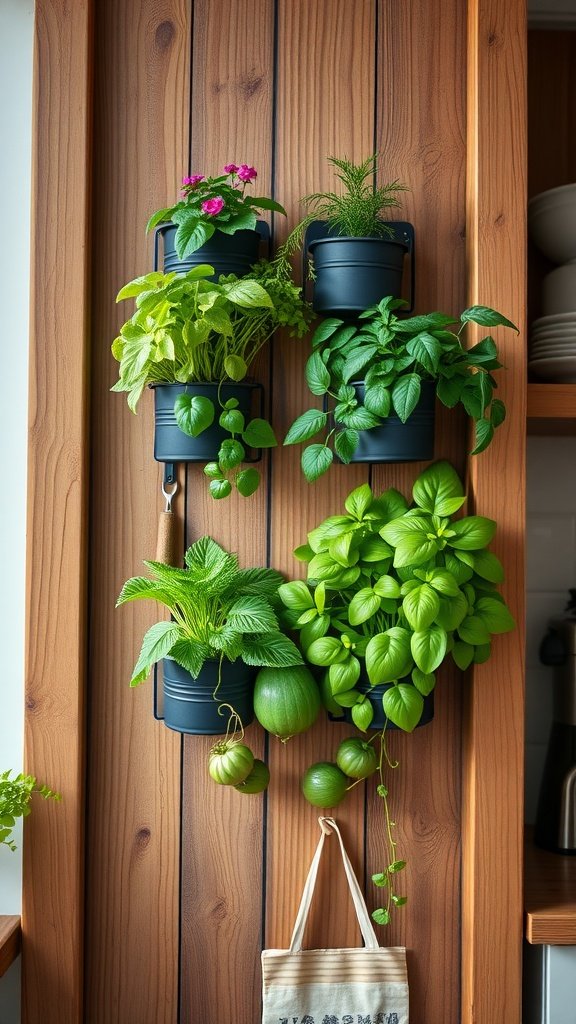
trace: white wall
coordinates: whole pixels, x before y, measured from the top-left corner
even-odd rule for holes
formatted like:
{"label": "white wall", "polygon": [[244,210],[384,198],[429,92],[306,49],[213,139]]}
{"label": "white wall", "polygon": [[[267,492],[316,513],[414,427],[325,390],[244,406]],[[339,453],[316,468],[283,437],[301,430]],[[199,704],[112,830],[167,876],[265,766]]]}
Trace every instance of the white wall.
{"label": "white wall", "polygon": [[[33,20],[34,0],[0,0],[0,138],[2,142],[2,158],[0,162],[0,219],[3,235],[0,251],[0,307],[2,311],[2,355],[3,399],[0,405],[0,560],[3,585],[0,589],[0,642],[2,650],[2,673],[0,687],[0,770],[11,768],[21,771],[23,756],[24,614],[28,361],[30,235],[30,198]],[[21,906],[21,828],[16,831],[17,852],[13,853],[6,847],[0,845],[0,914],[20,913]],[[15,964],[0,981],[0,1024],[16,1024],[19,1020],[19,964]]]}

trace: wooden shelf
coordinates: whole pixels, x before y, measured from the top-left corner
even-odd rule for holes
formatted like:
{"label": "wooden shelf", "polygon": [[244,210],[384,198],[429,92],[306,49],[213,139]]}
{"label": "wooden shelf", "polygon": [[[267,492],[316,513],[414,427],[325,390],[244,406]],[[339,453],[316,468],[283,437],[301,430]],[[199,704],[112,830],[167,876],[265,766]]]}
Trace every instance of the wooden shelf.
{"label": "wooden shelf", "polygon": [[576,434],[576,384],[528,383],[528,402],[527,409],[528,433],[533,434],[548,435],[552,434],[565,435]]}
{"label": "wooden shelf", "polygon": [[16,958],[20,951],[21,939],[21,924],[19,916],[4,916],[0,915],[0,977],[5,973],[8,968]]}
{"label": "wooden shelf", "polygon": [[534,846],[532,839],[532,830],[527,830],[525,845],[525,862],[524,899],[526,920],[525,933],[527,941],[532,944],[576,945],[576,856],[561,855],[542,850]]}

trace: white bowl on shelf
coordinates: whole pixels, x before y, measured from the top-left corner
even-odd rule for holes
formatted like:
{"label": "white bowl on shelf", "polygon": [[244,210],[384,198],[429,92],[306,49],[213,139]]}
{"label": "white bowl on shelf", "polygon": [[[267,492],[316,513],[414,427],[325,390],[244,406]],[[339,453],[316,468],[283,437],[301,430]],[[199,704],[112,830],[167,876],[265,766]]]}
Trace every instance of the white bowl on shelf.
{"label": "white bowl on shelf", "polygon": [[533,197],[528,204],[528,223],[531,237],[543,254],[554,263],[563,264],[576,259],[576,182],[548,190]]}
{"label": "white bowl on shelf", "polygon": [[556,268],[543,277],[541,299],[542,310],[545,315],[552,315],[576,311],[576,261],[571,261]]}

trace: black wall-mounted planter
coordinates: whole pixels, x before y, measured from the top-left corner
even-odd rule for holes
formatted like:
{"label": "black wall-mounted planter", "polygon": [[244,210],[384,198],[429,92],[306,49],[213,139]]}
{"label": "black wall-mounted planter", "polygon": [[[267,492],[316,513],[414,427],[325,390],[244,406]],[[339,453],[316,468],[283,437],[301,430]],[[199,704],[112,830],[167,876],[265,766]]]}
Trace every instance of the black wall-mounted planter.
{"label": "black wall-mounted planter", "polygon": [[[220,668],[218,660],[206,661],[197,680],[171,658],[165,658],[162,663],[163,671],[163,713],[161,717],[167,727],[178,732],[195,735],[225,735],[230,713],[229,708],[223,708],[219,715],[220,704],[229,704],[239,716],[244,727],[253,722],[253,687],[257,669],[246,665],[240,660],[233,663],[224,660]],[[220,683],[215,700],[213,694],[218,683],[220,670]]]}
{"label": "black wall-mounted planter", "polygon": [[414,235],[412,226],[406,222],[389,224],[395,232],[394,240],[375,237],[359,238],[332,235],[325,222],[313,222],[307,230],[304,243],[314,262],[313,309],[321,316],[355,319],[359,313],[375,305],[387,295],[402,298],[402,287],[405,256],[410,253],[411,280],[409,308],[412,308],[414,292],[414,256],[413,247]]}
{"label": "black wall-mounted planter", "polygon": [[[221,428],[218,421],[222,406],[230,397],[238,400],[238,408],[248,422],[251,417],[254,398],[258,393],[260,407],[256,415],[262,415],[263,389],[259,383],[191,383],[187,384],[154,384],[155,412],[154,457],[157,461],[168,463],[217,461],[221,441],[231,437],[229,433]],[[179,429],[174,412],[174,403],[177,396],[184,393],[202,396],[212,401],[215,408],[214,422],[197,437],[191,437]],[[257,462],[261,457],[261,451],[248,451],[244,462]]]}
{"label": "black wall-mounted planter", "polygon": [[[360,436],[358,447],[351,461],[367,463],[391,463],[433,460],[434,454],[435,426],[435,383],[431,381],[422,381],[419,403],[404,424],[395,413],[391,413],[380,426],[359,432]],[[352,382],[358,400],[363,404],[365,391],[363,382]]]}
{"label": "black wall-mounted planter", "polygon": [[174,245],[177,226],[171,223],[159,225],[155,233],[154,269],[159,269],[159,238],[163,243],[163,266],[165,274],[171,272],[185,273],[201,264],[208,264],[214,267],[215,272],[211,280],[217,280],[222,275],[234,274],[240,277],[246,276],[260,257],[260,248],[263,242],[269,243],[270,234],[268,226],[265,222],[257,221],[257,230],[240,230],[229,236],[217,230],[210,240],[184,260],[178,258]]}

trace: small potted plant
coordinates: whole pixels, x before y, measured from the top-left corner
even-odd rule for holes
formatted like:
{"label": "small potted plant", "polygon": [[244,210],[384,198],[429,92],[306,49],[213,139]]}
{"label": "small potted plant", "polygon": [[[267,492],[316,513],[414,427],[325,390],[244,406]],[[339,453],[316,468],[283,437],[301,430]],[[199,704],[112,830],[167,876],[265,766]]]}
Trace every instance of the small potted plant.
{"label": "small potted plant", "polygon": [[284,625],[298,629],[300,645],[307,662],[323,669],[322,692],[327,709],[337,715],[344,708],[357,728],[381,727],[387,722],[410,733],[422,720],[426,699],[435,686],[437,671],[449,654],[461,670],[490,657],[491,635],[514,629],[514,621],[496,586],[504,579],[501,563],[487,548],[496,530],[495,522],[482,516],[453,517],[467,499],[458,476],[449,462],[433,463],[415,480],[412,507],[393,487],[376,498],[367,483],[351,492],[345,503],[345,514],[329,517],[308,534],[308,542],[294,553],[308,565],[307,580],[281,584],[278,594],[285,606]]}
{"label": "small potted plant", "polygon": [[128,406],[135,411],[146,384],[154,389],[156,418],[154,452],[156,460],[167,462],[205,461],[211,496],[217,498],[228,497],[234,486],[244,497],[254,493],[261,477],[255,468],[241,469],[242,462],[257,460],[259,449],[277,445],[276,437],[269,423],[260,414],[252,418],[253,396],[263,389],[245,378],[256,357],[277,328],[286,327],[292,336],[301,337],[307,330],[313,313],[288,275],[276,265],[261,260],[247,277],[223,276],[218,283],[211,281],[213,267],[200,265],[183,274],[152,272],[129,283],[119,292],[118,301],[135,297],[136,309],[112,345],[113,356],[119,361],[119,380],[111,390],[128,393]]}
{"label": "small potted plant", "polygon": [[[465,309],[458,318],[438,312],[403,319],[396,313],[404,304],[388,295],[372,308],[361,314],[356,325],[332,318],[321,323],[312,337],[312,352],[304,371],[311,393],[324,398],[326,407],[309,409],[293,422],[283,444],[306,442],[320,434],[323,440],[307,446],[302,453],[302,470],[310,483],[331,467],[335,452],[340,461],[397,462],[428,460],[433,457],[435,397],[450,409],[460,403],[475,423],[475,442],[472,454],[479,454],[491,443],[496,427],[503,422],[506,412],[504,403],[493,395],[496,384],[492,373],[500,367],[497,345],[490,334],[468,349],[463,335],[469,322],[488,327],[501,326],[518,329],[499,312],[481,305]],[[458,332],[451,330],[457,324]]]}
{"label": "small potted plant", "polygon": [[[383,214],[400,206],[398,194],[407,188],[396,180],[379,186],[375,184],[378,154],[374,154],[358,164],[346,158],[329,157],[328,161],[336,168],[336,174],[343,187],[341,192],[318,192],[304,196],[302,201],[310,210],[291,232],[277,257],[285,261],[303,246],[313,259],[309,274],[313,279],[313,308],[319,315],[352,318],[388,293],[400,298],[404,261],[408,249],[403,232],[383,219]],[[412,226],[402,224],[405,230]]]}
{"label": "small potted plant", "polygon": [[169,728],[183,733],[217,735],[226,733],[223,711],[234,733],[253,720],[253,685],[257,666],[287,667],[303,664],[302,654],[280,628],[275,609],[278,587],[283,581],[282,575],[271,568],[240,568],[237,556],[226,551],[210,537],[202,537],[187,549],[184,570],[150,560],[144,563],[153,577],[135,577],[126,582],[118,598],[117,606],[133,600],[147,599],[159,602],[171,613],[172,618],[155,623],[146,633],[129,685],[136,686],[145,680],[156,663],[163,661],[164,721]]}
{"label": "small potted plant", "polygon": [[37,793],[45,799],[61,800],[60,794],[53,791],[43,784],[39,784],[34,776],[20,773],[11,778],[12,771],[8,770],[0,773],[0,844],[4,844],[13,851],[17,848],[12,837],[13,829],[18,818],[28,816],[31,812],[31,801],[33,794]]}
{"label": "small potted plant", "polygon": [[263,210],[285,214],[284,208],[278,203],[266,197],[252,195],[246,190],[258,178],[256,169],[246,164],[238,165],[231,163],[224,166],[222,174],[212,177],[196,174],[182,178],[181,199],[172,206],[158,210],[149,219],[146,231],[157,228],[156,241],[161,234],[164,247],[164,269],[183,272],[200,263],[213,265],[215,276],[232,273],[244,277],[258,258],[261,236],[257,228],[257,215]]}

